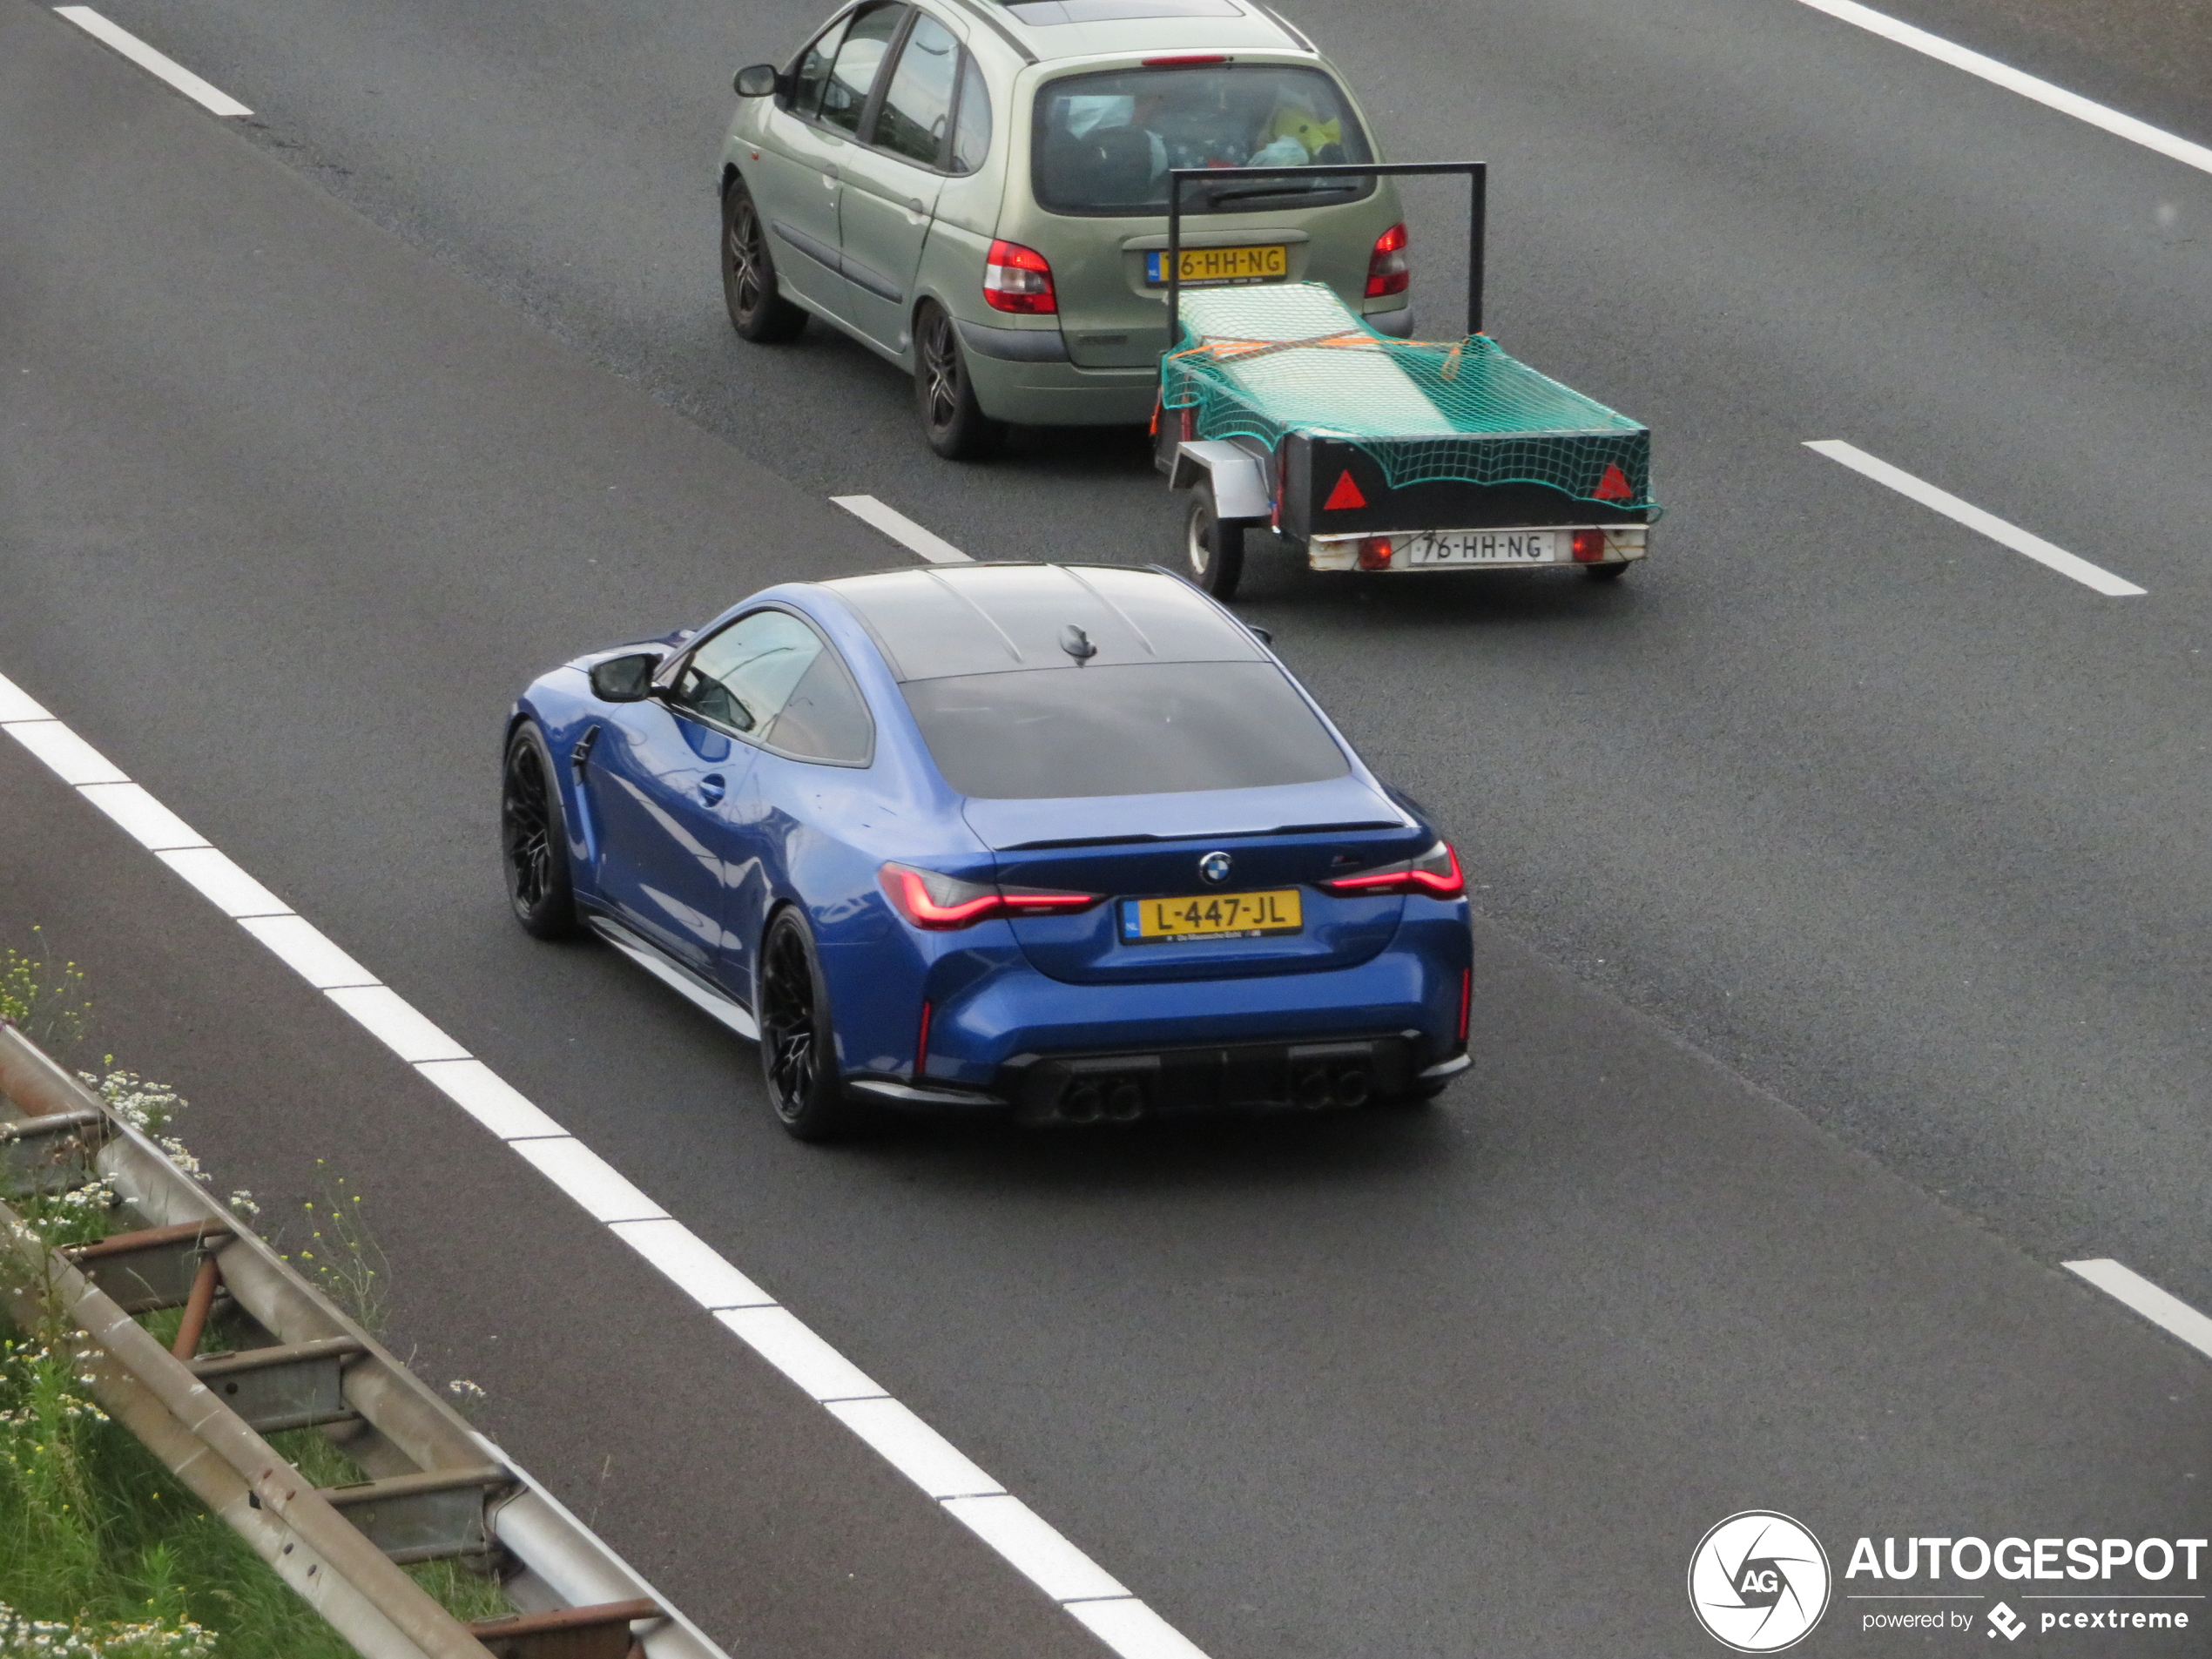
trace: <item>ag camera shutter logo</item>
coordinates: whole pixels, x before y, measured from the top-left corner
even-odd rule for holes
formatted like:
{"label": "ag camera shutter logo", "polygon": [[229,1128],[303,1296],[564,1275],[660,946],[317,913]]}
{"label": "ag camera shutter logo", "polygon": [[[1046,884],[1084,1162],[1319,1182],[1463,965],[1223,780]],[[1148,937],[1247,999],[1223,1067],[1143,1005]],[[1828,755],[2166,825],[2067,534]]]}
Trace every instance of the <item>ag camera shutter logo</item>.
{"label": "ag camera shutter logo", "polygon": [[1817,1626],[1831,1599],[1831,1573],[1824,1548],[1811,1531],[1790,1517],[1774,1512],[1746,1511],[1730,1517],[1709,1530],[1694,1552],[1689,1576],[1689,1600],[1697,1620],[1717,1642],[1739,1653],[1778,1653],[1803,1640]]}

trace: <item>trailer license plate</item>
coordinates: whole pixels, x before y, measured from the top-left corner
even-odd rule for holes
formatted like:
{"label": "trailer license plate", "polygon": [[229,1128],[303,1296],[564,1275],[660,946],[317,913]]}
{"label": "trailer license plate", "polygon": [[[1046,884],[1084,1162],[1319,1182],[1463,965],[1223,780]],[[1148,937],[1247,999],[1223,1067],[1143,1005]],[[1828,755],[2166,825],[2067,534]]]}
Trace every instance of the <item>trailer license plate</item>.
{"label": "trailer license plate", "polygon": [[1543,564],[1556,562],[1556,543],[1560,532],[1550,530],[1514,530],[1494,532],[1440,532],[1421,534],[1411,538],[1408,549],[1410,566]]}
{"label": "trailer license plate", "polygon": [[1122,934],[1124,943],[1156,943],[1201,939],[1219,940],[1297,933],[1303,929],[1300,891],[1294,888],[1232,894],[1210,894],[1126,900],[1122,905]]}
{"label": "trailer license plate", "polygon": [[[1279,245],[1179,249],[1180,282],[1186,285],[1253,283],[1284,280],[1287,275],[1287,246]],[[1146,280],[1150,287],[1167,284],[1167,255],[1163,250],[1146,253]]]}

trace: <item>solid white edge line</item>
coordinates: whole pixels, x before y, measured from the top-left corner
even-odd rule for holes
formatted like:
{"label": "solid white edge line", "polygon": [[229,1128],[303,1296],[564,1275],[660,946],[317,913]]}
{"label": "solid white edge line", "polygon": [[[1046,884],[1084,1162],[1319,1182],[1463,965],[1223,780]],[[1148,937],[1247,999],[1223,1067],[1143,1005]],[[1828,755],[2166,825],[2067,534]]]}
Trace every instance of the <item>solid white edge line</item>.
{"label": "solid white edge line", "polygon": [[568,1131],[481,1061],[470,1058],[416,1062],[415,1070],[496,1137],[503,1141],[565,1136]]}
{"label": "solid white edge line", "polygon": [[56,718],[5,676],[0,676],[0,725],[24,721],[47,721]]}
{"label": "solid white edge line", "polygon": [[929,1496],[938,1500],[1003,1494],[1006,1489],[903,1404],[887,1396],[877,1399],[837,1400],[825,1407]]}
{"label": "solid white edge line", "polygon": [[402,1060],[411,1062],[469,1058],[467,1049],[390,988],[379,984],[324,990],[324,995]]}
{"label": "solid white edge line", "polygon": [[887,1391],[785,1307],[773,1305],[718,1311],[715,1317],[817,1402],[887,1396]]}
{"label": "solid white edge line", "polygon": [[10,723],[4,729],[65,783],[74,786],[128,782],[128,775],[62,722],[51,718],[42,721]]}
{"label": "solid white edge line", "polygon": [[80,793],[148,850],[157,852],[210,846],[208,842],[181,819],[138,784],[126,782],[78,786]]}
{"label": "solid white edge line", "polygon": [[665,1219],[667,1212],[592,1150],[571,1136],[525,1139],[508,1143],[509,1146],[600,1223]]}
{"label": "solid white edge line", "polygon": [[610,1231],[691,1298],[710,1312],[743,1307],[773,1305],[775,1300],[681,1223],[671,1218],[610,1224]]}
{"label": "solid white edge line", "polygon": [[2093,1258],[2062,1264],[2070,1271],[2208,1357],[2212,1357],[2212,1319],[2117,1261],[2110,1258]]}
{"label": "solid white edge line", "polygon": [[235,921],[247,917],[293,914],[291,907],[217,848],[211,846],[158,851],[154,855],[190,884],[221,912]]}
{"label": "solid white edge line", "polygon": [[1009,1494],[945,1500],[942,1506],[1055,1600],[1062,1602],[1130,1596],[1130,1592],[1020,1500]]}
{"label": "solid white edge line", "polygon": [[[735,1334],[1124,1659],[1205,1659],[1200,1649],[833,1347],[591,1150],[389,988],[374,981],[317,988],[338,1006]],[[320,976],[367,971],[219,850],[203,843],[150,851],[313,985]],[[121,773],[78,792],[89,796],[125,786],[138,792],[126,810],[100,809],[136,839],[172,835],[183,820]],[[0,676],[0,730],[62,725],[12,682]]]}
{"label": "solid white edge line", "polygon": [[314,988],[324,990],[377,985],[378,980],[304,917],[291,915],[241,918],[239,924]]}
{"label": "solid white edge line", "polygon": [[2107,597],[2142,597],[2147,590],[1842,440],[1806,441],[1804,446]]}
{"label": "solid white edge line", "polygon": [[54,8],[57,14],[217,115],[226,118],[250,116],[253,111],[87,6],[71,5]]}
{"label": "solid white edge line", "polygon": [[2200,171],[2212,172],[2212,150],[2107,106],[1851,0],[1800,0],[1801,3],[1983,79]]}
{"label": "solid white edge line", "polygon": [[894,539],[927,562],[936,563],[973,562],[971,556],[871,495],[830,496],[831,502]]}

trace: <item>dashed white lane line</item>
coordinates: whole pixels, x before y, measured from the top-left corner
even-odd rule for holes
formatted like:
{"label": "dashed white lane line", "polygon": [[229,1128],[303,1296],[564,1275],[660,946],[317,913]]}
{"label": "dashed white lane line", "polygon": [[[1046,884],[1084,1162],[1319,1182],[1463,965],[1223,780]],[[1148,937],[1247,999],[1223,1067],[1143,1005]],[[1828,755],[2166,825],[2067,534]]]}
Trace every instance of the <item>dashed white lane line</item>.
{"label": "dashed white lane line", "polygon": [[1844,441],[1808,441],[1804,446],[1921,504],[2107,597],[2140,597],[2147,590],[1858,448]]}
{"label": "dashed white lane line", "polygon": [[871,495],[831,496],[832,502],[893,538],[930,563],[973,562],[971,556]]}
{"label": "dashed white lane line", "polygon": [[71,5],[55,8],[57,14],[219,117],[251,116],[253,111],[87,6]]}
{"label": "dashed white lane line", "polygon": [[[1202,1650],[773,1298],[435,1024],[5,677],[0,675],[0,727],[481,1125],[484,1127],[976,1535],[1123,1659],[1206,1659]],[[967,557],[869,496],[840,498],[840,503],[936,563]],[[868,502],[880,516],[853,507]]]}
{"label": "dashed white lane line", "polygon": [[2064,1266],[2185,1343],[2212,1359],[2212,1319],[2118,1262],[2106,1258],[2064,1263]]}
{"label": "dashed white lane line", "polygon": [[2095,102],[1851,0],[1800,0],[1802,3],[2201,171],[2212,172],[2212,150]]}

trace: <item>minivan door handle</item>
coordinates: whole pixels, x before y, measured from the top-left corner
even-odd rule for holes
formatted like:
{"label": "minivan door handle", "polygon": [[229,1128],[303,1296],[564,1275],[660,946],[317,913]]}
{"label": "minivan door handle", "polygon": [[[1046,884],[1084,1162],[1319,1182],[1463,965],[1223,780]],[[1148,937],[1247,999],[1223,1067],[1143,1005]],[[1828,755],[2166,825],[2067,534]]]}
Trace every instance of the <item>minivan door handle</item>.
{"label": "minivan door handle", "polygon": [[925,206],[921,199],[917,198],[909,198],[906,205],[908,210],[914,213],[920,214],[925,212]]}
{"label": "minivan door handle", "polygon": [[840,168],[834,164],[823,164],[823,173],[825,183],[837,183],[840,178]]}
{"label": "minivan door handle", "polygon": [[716,805],[723,799],[726,791],[726,780],[720,773],[705,775],[698,782],[698,792],[702,800],[709,806]]}

